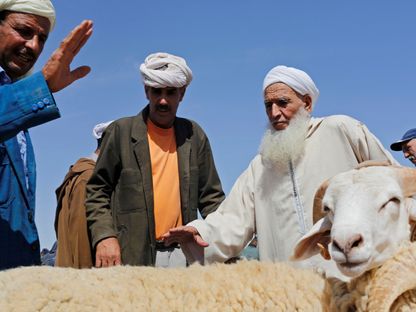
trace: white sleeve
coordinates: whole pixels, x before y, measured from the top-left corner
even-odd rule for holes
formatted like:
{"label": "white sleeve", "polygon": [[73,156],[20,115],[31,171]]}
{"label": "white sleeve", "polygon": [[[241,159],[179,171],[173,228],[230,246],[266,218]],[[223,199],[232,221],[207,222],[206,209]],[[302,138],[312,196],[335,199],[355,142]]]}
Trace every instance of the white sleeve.
{"label": "white sleeve", "polygon": [[394,165],[399,165],[399,164],[396,159],[392,156],[390,152],[386,149],[384,147],[375,135],[369,131],[367,127],[363,124],[361,124],[362,130],[364,134],[367,145],[367,150],[368,156],[367,156],[369,160],[388,160]]}
{"label": "white sleeve", "polygon": [[369,131],[369,130],[363,123],[348,116],[336,116],[340,123],[342,130],[347,136],[350,142],[359,163],[369,160],[378,161],[390,161],[394,165],[400,165],[397,161],[385,147],[382,144],[374,134]]}
{"label": "white sleeve", "polygon": [[[204,240],[209,243],[208,247],[204,249],[204,257],[205,263],[222,262],[239,255],[252,238],[255,232],[254,184],[253,167],[253,160],[250,165],[240,176],[235,183],[230,193],[216,211],[212,213],[204,220],[196,220],[188,224],[196,228]],[[189,249],[184,254],[191,252],[194,258],[198,258],[198,253]]]}

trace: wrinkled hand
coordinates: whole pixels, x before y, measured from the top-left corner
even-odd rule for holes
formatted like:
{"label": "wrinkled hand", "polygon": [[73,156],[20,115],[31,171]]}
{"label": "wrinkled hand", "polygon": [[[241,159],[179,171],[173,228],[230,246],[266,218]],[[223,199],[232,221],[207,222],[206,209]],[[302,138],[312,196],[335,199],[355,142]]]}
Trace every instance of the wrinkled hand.
{"label": "wrinkled hand", "polygon": [[75,28],[71,32],[61,43],[59,47],[52,55],[43,68],[42,71],[49,88],[53,92],[57,92],[71,84],[73,82],[87,75],[90,71],[90,66],[81,66],[71,71],[70,69],[70,65],[74,58],[90,37],[93,30],[93,23],[89,20],[85,20]]}
{"label": "wrinkled hand", "polygon": [[108,267],[121,264],[121,258],[120,247],[117,238],[113,237],[108,238],[104,239],[99,242],[96,247],[96,261],[95,265],[97,268],[102,267]]}
{"label": "wrinkled hand", "polygon": [[169,231],[161,236],[167,246],[175,242],[181,244],[190,243],[194,242],[201,247],[206,247],[210,245],[203,240],[196,228],[191,226],[181,226],[179,227],[170,229]]}

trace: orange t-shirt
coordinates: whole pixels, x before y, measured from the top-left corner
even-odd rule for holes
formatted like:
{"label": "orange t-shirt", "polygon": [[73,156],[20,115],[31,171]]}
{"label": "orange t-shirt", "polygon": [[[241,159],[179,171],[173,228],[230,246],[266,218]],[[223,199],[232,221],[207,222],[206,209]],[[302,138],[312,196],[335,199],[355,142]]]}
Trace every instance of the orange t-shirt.
{"label": "orange t-shirt", "polygon": [[173,127],[166,129],[160,128],[154,125],[149,118],[147,122],[148,129],[147,133],[149,144],[152,172],[154,201],[155,233],[157,240],[171,228],[182,225],[178,163],[176,147],[176,141]]}

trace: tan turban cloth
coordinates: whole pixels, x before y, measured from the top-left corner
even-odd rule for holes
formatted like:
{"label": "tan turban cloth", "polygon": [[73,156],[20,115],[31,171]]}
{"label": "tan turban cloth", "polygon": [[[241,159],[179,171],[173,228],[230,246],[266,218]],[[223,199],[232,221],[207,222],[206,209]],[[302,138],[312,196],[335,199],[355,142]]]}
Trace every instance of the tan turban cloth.
{"label": "tan turban cloth", "polygon": [[291,67],[281,65],[275,67],[268,72],[264,80],[263,87],[263,93],[266,88],[272,84],[281,82],[285,84],[294,90],[298,93],[302,95],[308,94],[312,100],[312,107],[317,100],[319,96],[319,91],[315,84],[309,75],[304,72],[304,71]]}
{"label": "tan turban cloth", "polygon": [[22,13],[27,13],[36,15],[48,18],[50,22],[50,31],[52,31],[55,25],[56,16],[54,8],[50,0],[0,0],[0,12],[5,10]]}
{"label": "tan turban cloth", "polygon": [[151,87],[158,88],[173,87],[178,88],[189,85],[192,79],[192,70],[187,66],[186,62],[183,58],[167,53],[155,53],[150,55],[145,59],[144,63],[140,65],[140,70],[144,84]]}

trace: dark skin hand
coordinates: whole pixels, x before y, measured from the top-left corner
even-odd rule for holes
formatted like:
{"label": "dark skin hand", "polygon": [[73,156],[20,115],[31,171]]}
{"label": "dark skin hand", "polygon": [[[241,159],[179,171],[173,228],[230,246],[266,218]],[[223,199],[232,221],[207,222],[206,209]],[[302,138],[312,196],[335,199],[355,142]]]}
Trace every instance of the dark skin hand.
{"label": "dark skin hand", "polygon": [[97,268],[104,267],[109,267],[117,265],[121,265],[121,257],[120,246],[117,238],[113,237],[109,237],[102,240],[97,244],[96,249],[96,256],[95,265]]}
{"label": "dark skin hand", "polygon": [[56,49],[43,68],[42,71],[49,88],[52,92],[58,92],[75,81],[87,75],[90,71],[90,66],[81,66],[71,71],[70,65],[76,55],[88,40],[92,34],[93,28],[92,29],[93,23],[89,20],[85,20],[71,31],[71,32],[61,43],[58,49]]}
{"label": "dark skin hand", "polygon": [[171,229],[161,237],[167,247],[173,243],[177,243],[181,244],[194,242],[199,246],[204,248],[209,246],[209,244],[203,240],[196,228],[191,226],[182,226]]}

